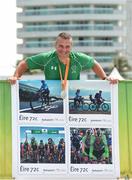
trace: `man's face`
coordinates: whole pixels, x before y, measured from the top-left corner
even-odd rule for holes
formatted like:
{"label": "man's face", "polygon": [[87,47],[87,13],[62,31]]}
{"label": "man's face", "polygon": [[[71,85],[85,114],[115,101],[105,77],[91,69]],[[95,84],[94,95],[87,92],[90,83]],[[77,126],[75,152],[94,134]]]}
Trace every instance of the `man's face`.
{"label": "man's face", "polygon": [[70,52],[72,47],[72,39],[64,39],[60,37],[59,37],[56,42],[55,48],[56,48],[57,53],[60,58],[65,58],[69,57]]}

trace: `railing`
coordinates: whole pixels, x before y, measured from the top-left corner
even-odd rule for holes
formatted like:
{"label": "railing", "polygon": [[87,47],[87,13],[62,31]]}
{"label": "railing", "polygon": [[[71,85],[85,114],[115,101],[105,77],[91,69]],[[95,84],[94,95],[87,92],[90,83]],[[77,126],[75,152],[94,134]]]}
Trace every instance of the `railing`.
{"label": "railing", "polygon": [[40,9],[36,10],[32,9],[30,10],[26,10],[24,11],[24,15],[50,15],[65,14],[84,14],[88,13],[89,14],[112,14],[114,9],[112,8],[91,8],[87,7],[89,8],[66,8],[50,9]]}
{"label": "railing", "polygon": [[118,8],[110,8],[112,7],[106,8],[95,8],[87,7],[85,8],[66,8],[50,9],[27,9],[23,11],[25,12],[19,13],[18,12],[18,16],[34,16],[49,15],[55,15],[70,14],[121,14],[122,11],[117,9]]}
{"label": "railing", "polygon": [[95,58],[98,62],[102,63],[106,62],[104,63],[111,63],[113,58],[113,56],[96,56]]}
{"label": "railing", "polygon": [[[114,46],[114,41],[112,40],[93,40],[95,41],[89,40],[81,40],[79,41],[74,41],[74,45],[75,47],[82,46]],[[53,42],[47,41],[39,41],[41,42],[37,41],[31,41],[29,42],[27,41],[24,46],[28,48],[39,47],[51,47],[53,46]]]}
{"label": "railing", "polygon": [[28,25],[24,28],[20,29],[18,29],[18,32],[23,32],[23,31],[27,32],[40,31],[40,32],[43,31],[61,31],[66,30],[64,31],[69,30],[113,30],[115,28],[113,24],[94,24],[96,25],[88,24],[84,25],[84,24],[65,24],[60,25]]}

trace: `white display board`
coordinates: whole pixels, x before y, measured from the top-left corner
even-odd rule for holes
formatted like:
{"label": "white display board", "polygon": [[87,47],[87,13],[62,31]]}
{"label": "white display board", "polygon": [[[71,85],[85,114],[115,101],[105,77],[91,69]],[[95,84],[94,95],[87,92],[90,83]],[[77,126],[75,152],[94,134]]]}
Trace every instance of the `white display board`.
{"label": "white display board", "polygon": [[[43,89],[40,90],[41,84],[41,80],[19,80],[16,85],[12,85],[12,104],[13,120],[12,124],[13,148],[12,150],[13,154],[13,170],[13,177],[18,178],[30,178],[34,177],[41,178],[56,178],[75,179],[98,178],[115,178],[120,176],[119,159],[118,126],[118,85],[112,85],[106,81],[68,81],[65,98],[61,98],[61,85],[60,81],[48,80],[45,81],[49,89],[49,96],[45,96]],[[99,92],[101,92],[101,96],[100,98]]]}

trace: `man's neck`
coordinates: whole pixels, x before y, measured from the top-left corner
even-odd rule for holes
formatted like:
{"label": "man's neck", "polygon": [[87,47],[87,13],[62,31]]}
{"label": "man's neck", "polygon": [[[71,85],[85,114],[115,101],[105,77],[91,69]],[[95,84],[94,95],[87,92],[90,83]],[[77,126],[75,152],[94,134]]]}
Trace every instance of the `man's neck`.
{"label": "man's neck", "polygon": [[69,60],[70,62],[70,58],[68,57],[59,57],[60,62],[61,62],[66,65],[68,62]]}

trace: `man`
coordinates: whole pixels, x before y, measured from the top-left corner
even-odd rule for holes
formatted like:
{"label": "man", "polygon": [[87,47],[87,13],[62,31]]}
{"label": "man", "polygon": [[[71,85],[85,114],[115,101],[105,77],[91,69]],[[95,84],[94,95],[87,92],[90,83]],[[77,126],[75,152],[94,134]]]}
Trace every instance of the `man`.
{"label": "man", "polygon": [[77,107],[77,104],[80,105],[80,102],[83,101],[83,98],[80,94],[80,89],[77,89],[75,94],[74,101],[74,107],[78,108]]}
{"label": "man", "polygon": [[44,97],[44,103],[48,105],[49,105],[49,97],[50,91],[47,84],[44,80],[41,80],[42,85],[41,86],[39,90],[39,92],[43,93],[42,94],[43,99]]}
{"label": "man", "polygon": [[44,158],[44,144],[43,140],[40,140],[39,147],[38,145],[39,158],[39,162],[43,162]]}
{"label": "man", "polygon": [[34,136],[33,138],[32,136],[31,141],[31,145],[30,143],[31,150],[31,154],[32,162],[36,163],[37,162],[37,158],[38,146],[37,142]]}
{"label": "man", "polygon": [[100,91],[96,93],[94,99],[95,97],[95,102],[100,105],[104,100],[102,97],[102,91],[100,89]]}
{"label": "man", "polygon": [[91,129],[90,128],[86,130],[86,134],[85,135],[82,139],[82,152],[83,158],[85,163],[88,163],[90,150],[90,147],[91,135],[92,137],[91,133]]}
{"label": "man", "polygon": [[79,130],[78,129],[74,129],[71,133],[71,138],[70,136],[71,144],[71,163],[80,163],[81,159],[81,155],[80,150],[81,144],[80,140],[81,142],[81,138],[79,134]]}
{"label": "man", "polygon": [[109,155],[109,151],[106,138],[105,134],[102,133],[100,128],[96,130],[98,131],[94,133],[96,134],[92,136],[91,135],[90,144],[89,156],[91,160],[96,160],[97,162],[102,161],[103,164],[104,162],[107,163],[108,161]]}
{"label": "man", "polygon": [[111,81],[112,84],[117,83],[117,79],[111,79],[106,76],[106,74],[98,62],[91,57],[82,53],[77,52],[73,52],[71,51],[72,47],[72,38],[70,34],[63,32],[58,35],[55,45],[55,49],[56,50],[45,53],[43,53],[27,58],[19,63],[13,76],[9,78],[9,80],[11,84],[15,84],[16,82],[23,74],[27,69],[41,69],[44,71],[45,77],[48,80],[58,80],[65,81],[64,84],[66,84],[66,80],[79,80],[80,78],[80,71],[88,69],[92,69],[100,79],[104,80],[106,79]]}

